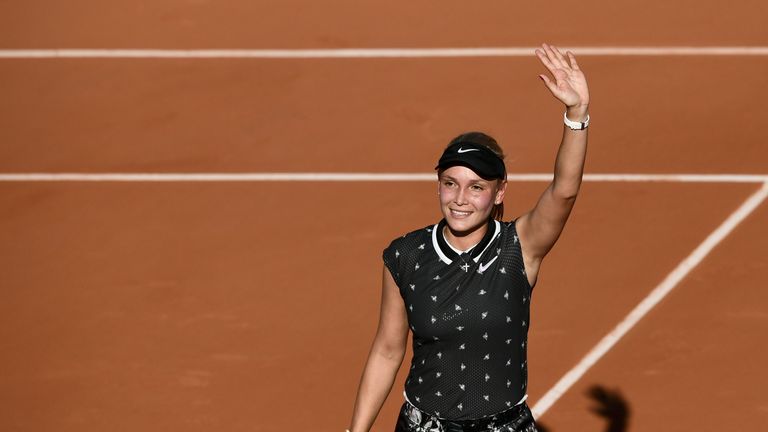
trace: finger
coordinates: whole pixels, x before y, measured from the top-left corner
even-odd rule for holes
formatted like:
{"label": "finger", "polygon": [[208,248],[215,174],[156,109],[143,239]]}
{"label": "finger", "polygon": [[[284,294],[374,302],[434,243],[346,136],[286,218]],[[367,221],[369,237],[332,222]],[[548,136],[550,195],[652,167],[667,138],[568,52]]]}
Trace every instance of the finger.
{"label": "finger", "polygon": [[542,63],[550,72],[554,74],[554,72],[557,68],[557,66],[553,64],[551,60],[548,56],[545,51],[537,49],[535,52],[538,57]]}
{"label": "finger", "polygon": [[560,59],[559,60],[552,46],[547,44],[543,44],[546,53],[547,53],[548,57],[553,64],[557,67],[560,68],[568,66],[564,64],[563,63]]}
{"label": "finger", "polygon": [[560,67],[559,62],[558,62],[554,53],[551,48],[548,44],[544,43],[543,45],[542,43],[542,48],[547,58],[554,67]]}
{"label": "finger", "polygon": [[565,57],[556,46],[552,46],[553,51],[557,59],[564,67],[569,68],[570,68],[570,66],[566,60]]}
{"label": "finger", "polygon": [[572,70],[578,70],[576,71],[580,70],[579,66],[574,55],[571,51],[567,51],[568,58],[570,62]]}

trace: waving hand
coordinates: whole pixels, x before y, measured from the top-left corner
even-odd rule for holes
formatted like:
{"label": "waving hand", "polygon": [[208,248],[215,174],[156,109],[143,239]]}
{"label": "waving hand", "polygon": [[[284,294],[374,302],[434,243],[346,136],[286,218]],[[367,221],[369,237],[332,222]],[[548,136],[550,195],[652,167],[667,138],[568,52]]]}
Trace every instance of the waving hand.
{"label": "waving hand", "polygon": [[557,47],[543,43],[542,48],[534,50],[543,65],[547,68],[555,80],[543,74],[539,76],[550,91],[554,96],[568,107],[576,107],[589,105],[589,95],[586,78],[580,69],[575,57],[570,51],[566,52],[567,58],[560,51]]}

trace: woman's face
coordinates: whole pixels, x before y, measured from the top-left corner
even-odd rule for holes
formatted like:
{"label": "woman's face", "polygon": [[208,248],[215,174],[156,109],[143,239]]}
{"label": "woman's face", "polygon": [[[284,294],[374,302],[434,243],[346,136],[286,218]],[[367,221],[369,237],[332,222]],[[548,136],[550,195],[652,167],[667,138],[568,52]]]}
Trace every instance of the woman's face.
{"label": "woman's face", "polygon": [[442,212],[451,230],[457,233],[470,233],[486,224],[495,204],[500,204],[503,200],[506,185],[506,181],[492,180],[484,180],[469,168],[462,166],[454,166],[446,169],[440,174],[438,192]]}

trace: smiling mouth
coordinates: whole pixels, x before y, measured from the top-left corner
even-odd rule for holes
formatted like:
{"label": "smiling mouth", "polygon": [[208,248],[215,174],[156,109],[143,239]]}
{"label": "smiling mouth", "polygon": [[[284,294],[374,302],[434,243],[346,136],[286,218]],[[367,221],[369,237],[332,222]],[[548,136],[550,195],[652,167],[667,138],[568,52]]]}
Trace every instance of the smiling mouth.
{"label": "smiling mouth", "polygon": [[469,211],[462,211],[451,209],[449,209],[452,216],[456,218],[465,218],[469,216],[473,212]]}

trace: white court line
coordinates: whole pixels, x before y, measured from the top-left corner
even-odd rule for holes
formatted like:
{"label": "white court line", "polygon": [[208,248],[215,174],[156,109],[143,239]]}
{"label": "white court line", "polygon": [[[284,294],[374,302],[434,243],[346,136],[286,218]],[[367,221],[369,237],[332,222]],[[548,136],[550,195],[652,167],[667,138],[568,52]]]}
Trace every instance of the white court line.
{"label": "white court line", "polygon": [[574,367],[563,376],[531,409],[535,417],[540,417],[567,391],[642,318],[652,309],[727,236],[768,197],[768,182],[765,182],[759,190],[754,193],[716,229],[687,257],[643,300]]}
{"label": "white court line", "polygon": [[[0,173],[0,182],[230,182],[309,181],[355,182],[360,181],[384,182],[397,181],[435,181],[436,173],[315,173],[305,172],[283,173],[261,173],[252,173]],[[584,182],[669,182],[692,183],[759,183],[768,182],[768,175],[748,174],[585,174],[583,178]],[[547,182],[552,180],[552,174],[532,173],[530,174],[509,174],[507,180],[515,182]]]}
{"label": "white court line", "polygon": [[[13,59],[36,58],[42,59],[57,58],[143,58],[166,59],[191,58],[246,58],[269,59],[388,58],[466,57],[516,57],[533,56],[535,47],[477,47],[473,48],[362,48],[340,49],[8,49],[0,50],[0,58]],[[560,47],[572,51],[580,56],[768,56],[768,46],[708,46],[694,47],[690,46],[604,47],[584,47]]]}

